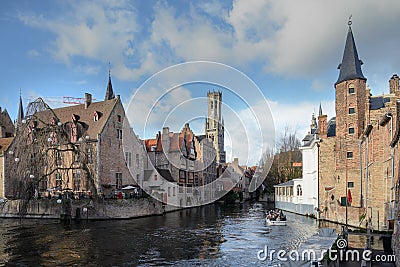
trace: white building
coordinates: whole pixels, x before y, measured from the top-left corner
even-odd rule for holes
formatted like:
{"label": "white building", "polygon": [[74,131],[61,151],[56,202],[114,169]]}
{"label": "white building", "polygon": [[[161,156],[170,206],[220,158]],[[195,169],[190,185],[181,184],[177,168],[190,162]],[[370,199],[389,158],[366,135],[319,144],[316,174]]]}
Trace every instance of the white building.
{"label": "white building", "polygon": [[[318,209],[318,154],[320,140],[318,136],[318,130],[315,116],[312,114],[311,131],[303,140],[303,145],[300,149],[302,153],[302,177],[295,179],[289,181],[275,186],[275,206],[281,209],[301,214],[318,216],[317,207]],[[322,113],[321,106],[320,108],[320,113]]]}

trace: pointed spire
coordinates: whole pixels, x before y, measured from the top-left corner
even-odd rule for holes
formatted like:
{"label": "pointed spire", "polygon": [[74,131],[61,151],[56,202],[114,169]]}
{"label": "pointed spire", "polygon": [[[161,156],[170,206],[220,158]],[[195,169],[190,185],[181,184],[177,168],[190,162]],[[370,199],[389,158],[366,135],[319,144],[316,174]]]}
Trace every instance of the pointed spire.
{"label": "pointed spire", "polygon": [[352,23],[350,16],[348,24],[349,27],[347,35],[345,47],[342,62],[338,67],[340,71],[338,79],[335,85],[344,81],[349,80],[356,79],[360,79],[367,80],[362,73],[361,66],[364,63],[359,59],[358,55],[353,35],[351,27]]}
{"label": "pointed spire", "polygon": [[24,117],[24,113],[23,108],[22,98],[21,89],[20,90],[20,94],[19,105],[18,109],[17,122],[18,125],[21,124]]}
{"label": "pointed spire", "polygon": [[319,116],[322,116],[323,114],[322,110],[322,106],[320,102],[319,109]]}
{"label": "pointed spire", "polygon": [[115,98],[115,97],[112,86],[111,79],[111,67],[109,62],[109,79],[106,92],[105,99],[106,100],[110,100]]}
{"label": "pointed spire", "polygon": [[310,128],[311,130],[311,134],[314,134],[318,127],[316,119],[314,113],[312,113],[311,123]]}

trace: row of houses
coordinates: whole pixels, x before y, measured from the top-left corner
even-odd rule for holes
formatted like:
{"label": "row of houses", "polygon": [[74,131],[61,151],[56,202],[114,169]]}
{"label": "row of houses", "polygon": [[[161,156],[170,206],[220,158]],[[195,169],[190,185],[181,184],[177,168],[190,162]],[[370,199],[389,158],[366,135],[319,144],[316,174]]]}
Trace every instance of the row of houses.
{"label": "row of houses", "polygon": [[[104,101],[94,102],[91,94],[86,93],[82,104],[52,109],[40,98],[30,104],[24,114],[21,97],[17,120],[13,124],[6,110],[0,112],[1,137],[0,142],[0,197],[9,199],[20,198],[28,199],[34,197],[55,197],[68,191],[77,197],[86,197],[99,196],[103,198],[116,198],[125,190],[144,191],[164,203],[182,207],[207,204],[219,198],[221,194],[232,189],[243,191],[248,195],[248,185],[251,178],[247,169],[239,166],[238,158],[231,163],[225,163],[225,152],[223,148],[223,122],[221,106],[222,98],[221,92],[208,92],[209,117],[205,124],[205,135],[195,135],[187,122],[180,132],[173,132],[166,126],[152,139],[142,140],[135,134],[128,121],[119,95],[115,96],[110,74]],[[221,180],[216,178],[222,176]]]}
{"label": "row of houses", "polygon": [[399,197],[399,181],[400,161],[398,143],[400,136],[400,96],[399,77],[395,74],[389,79],[389,93],[377,96],[372,96],[361,68],[363,62],[359,59],[350,22],[343,57],[339,67],[339,77],[335,84],[335,102],[336,116],[328,120],[321,107],[317,118],[313,115],[309,134],[303,140],[303,145],[301,149],[303,170],[302,177],[276,186],[275,190],[277,207],[303,214],[311,214],[321,219],[363,227],[371,226],[375,229],[384,229],[393,228],[393,222],[399,219],[398,203]]}

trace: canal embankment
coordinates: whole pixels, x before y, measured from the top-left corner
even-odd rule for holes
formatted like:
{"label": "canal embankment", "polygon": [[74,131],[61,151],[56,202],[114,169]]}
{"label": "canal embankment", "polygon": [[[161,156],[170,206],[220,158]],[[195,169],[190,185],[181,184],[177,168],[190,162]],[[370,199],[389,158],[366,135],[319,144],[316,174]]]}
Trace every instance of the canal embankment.
{"label": "canal embankment", "polygon": [[18,200],[6,200],[0,204],[0,218],[17,218],[54,219],[64,218],[71,219],[106,220],[107,219],[128,219],[148,216],[161,215],[167,212],[182,209],[182,208],[164,204],[152,198],[109,199],[62,199],[32,199],[28,201]]}

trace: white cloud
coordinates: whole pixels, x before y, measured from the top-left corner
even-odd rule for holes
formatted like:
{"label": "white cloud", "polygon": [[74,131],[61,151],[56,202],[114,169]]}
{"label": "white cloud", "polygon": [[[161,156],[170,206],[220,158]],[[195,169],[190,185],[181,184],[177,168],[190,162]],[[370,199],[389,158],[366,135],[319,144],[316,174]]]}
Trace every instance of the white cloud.
{"label": "white cloud", "polygon": [[92,65],[86,64],[84,65],[80,65],[76,66],[76,71],[79,72],[83,72],[85,74],[90,75],[94,75],[99,73],[101,67],[97,65]]}
{"label": "white cloud", "polygon": [[[275,101],[269,101],[274,119],[277,136],[284,131],[285,127],[290,126],[292,131],[296,131],[298,138],[302,139],[310,130],[311,118],[313,112],[317,118],[318,115],[320,102],[304,102],[300,103],[292,104],[283,103]],[[324,115],[328,115],[328,119],[335,116],[335,101],[321,101],[322,110]]]}
{"label": "white cloud", "polygon": [[[112,61],[114,66],[114,76],[124,80],[136,80],[144,75],[152,74],[164,67],[183,61],[204,60],[218,61],[238,67],[259,63],[264,71],[286,77],[309,77],[313,75],[320,75],[325,71],[332,71],[340,61],[346,32],[347,17],[353,13],[353,27],[359,46],[360,57],[369,64],[369,75],[388,76],[393,68],[400,68],[400,55],[391,53],[400,41],[400,36],[392,33],[399,31],[400,19],[397,12],[400,8],[400,2],[394,1],[387,2],[367,0],[362,2],[362,10],[359,1],[350,2],[345,0],[330,2],[311,1],[234,0],[232,6],[228,9],[216,1],[189,4],[190,8],[184,9],[169,2],[159,2],[145,11],[137,10],[128,2],[111,2],[107,1],[70,3],[68,11],[55,15],[19,15],[20,20],[31,26],[45,29],[55,34],[52,49],[53,57],[68,64],[76,57],[80,56],[105,62]],[[138,21],[138,12],[154,12],[145,16],[145,20]]]}

